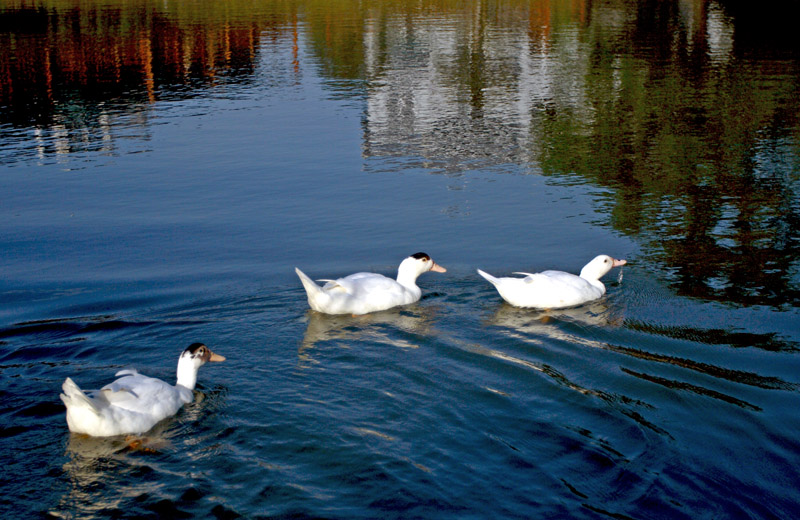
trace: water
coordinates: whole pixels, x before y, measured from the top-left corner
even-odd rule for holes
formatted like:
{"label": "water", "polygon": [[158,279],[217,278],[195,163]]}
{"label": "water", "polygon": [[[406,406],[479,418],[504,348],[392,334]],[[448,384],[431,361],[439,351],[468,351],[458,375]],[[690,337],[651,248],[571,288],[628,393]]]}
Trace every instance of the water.
{"label": "water", "polygon": [[[733,2],[478,2],[472,3],[184,2],[4,2],[0,8],[0,442],[2,518],[210,517],[441,518],[789,518],[798,507],[798,323],[800,188],[798,53],[783,22],[761,30],[763,16]],[[97,388],[126,366],[172,381],[178,353],[193,341],[203,341],[229,360],[201,369],[196,401],[131,447],[124,438],[94,439],[69,434],[58,393],[68,375],[85,388]],[[368,270],[391,275],[402,258],[421,249],[449,270],[420,277],[424,298],[412,306],[361,317],[325,316],[309,311],[294,266],[319,279]],[[510,308],[474,269],[500,274],[556,268],[576,272],[598,252],[628,259],[629,265],[606,276],[607,297],[580,308],[546,312]]]}

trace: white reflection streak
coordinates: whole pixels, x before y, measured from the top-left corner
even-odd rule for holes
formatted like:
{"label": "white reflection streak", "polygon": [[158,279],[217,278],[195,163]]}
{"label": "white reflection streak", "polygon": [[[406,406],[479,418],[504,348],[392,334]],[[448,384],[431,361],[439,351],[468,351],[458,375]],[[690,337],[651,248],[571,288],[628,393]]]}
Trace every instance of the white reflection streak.
{"label": "white reflection streak", "polygon": [[543,368],[533,363],[507,354],[497,350],[481,347],[477,347],[475,350],[480,353],[505,361],[520,365],[533,370],[541,372],[545,372]]}
{"label": "white reflection streak", "polygon": [[364,42],[363,40],[365,66],[366,74],[368,79],[374,79],[377,74],[376,68],[378,43],[377,45],[377,37],[379,30],[379,26],[375,19],[369,19],[365,21],[364,34]]}
{"label": "white reflection streak", "polygon": [[692,54],[694,43],[694,39],[692,36],[695,32],[696,28],[695,17],[695,6],[697,2],[693,0],[679,0],[678,7],[678,12],[681,22],[686,29],[686,33],[688,36],[685,43],[689,54]]}
{"label": "white reflection streak", "polygon": [[448,100],[443,86],[444,80],[437,63],[449,61],[448,56],[452,56],[455,51],[456,44],[454,34],[450,31],[432,31],[428,30],[425,35],[429,48],[429,54],[424,65],[424,71],[417,92],[418,101],[415,113],[424,126],[429,127],[433,126],[441,113],[447,113],[452,111],[441,111],[441,107],[452,104],[452,99]]}
{"label": "white reflection streak", "polygon": [[547,51],[547,43],[542,35],[542,41],[538,43],[541,48],[538,52],[534,50],[536,46],[534,40],[527,40],[528,45],[520,48],[519,66],[521,71],[516,103],[519,116],[521,139],[524,139],[522,149],[528,155],[525,160],[533,162],[541,152],[541,139],[535,139],[536,128],[533,127],[536,112],[543,109],[548,99],[552,99],[552,64]]}
{"label": "white reflection streak", "polygon": [[53,140],[55,152],[58,155],[65,155],[69,153],[70,149],[69,132],[65,125],[61,124],[56,124],[52,126]]}
{"label": "white reflection streak", "polygon": [[46,153],[46,143],[43,134],[42,129],[37,126],[34,130],[34,139],[36,152],[36,156],[40,163],[45,159]]}
{"label": "white reflection streak", "polygon": [[[382,312],[359,316],[337,315],[327,315],[314,311],[308,311],[306,331],[298,352],[298,359],[304,363],[316,363],[311,354],[318,344],[324,342],[336,342],[345,345],[350,342],[367,340],[375,343],[389,345],[399,348],[410,349],[419,348],[418,344],[397,336],[394,331],[404,331],[416,334],[424,334],[430,327],[430,318],[414,315],[405,310],[391,310]],[[392,330],[387,331],[381,330],[387,327]]]}
{"label": "white reflection streak", "polygon": [[112,127],[112,122],[107,112],[103,111],[98,118],[98,124],[101,134],[101,141],[102,145],[99,151],[108,154],[112,153],[114,148],[113,144]]}
{"label": "white reflection streak", "polygon": [[724,65],[730,61],[733,48],[733,28],[731,20],[726,16],[718,4],[716,2],[709,4],[706,22],[707,30],[706,29],[709,56],[714,63],[718,65]]}
{"label": "white reflection streak", "polygon": [[[367,103],[367,119],[370,125],[372,134],[378,136],[376,140],[382,143],[392,140],[381,133],[389,133],[388,125],[403,127],[409,135],[414,135],[421,128],[432,128],[443,114],[454,113],[455,100],[447,97],[439,63],[451,63],[457,44],[453,32],[423,23],[415,24],[412,35],[404,20],[389,21],[383,30],[387,36],[388,43],[383,67],[380,71],[377,65],[381,60],[379,55],[381,51],[376,39],[381,29],[376,21],[372,20],[366,22],[364,42],[366,69],[373,85]],[[409,38],[418,43],[414,50],[425,50],[420,54],[399,52]]]}
{"label": "white reflection streak", "polygon": [[[527,141],[530,141],[531,125],[530,115],[533,111],[534,107],[534,101],[538,93],[543,93],[547,90],[548,86],[546,81],[540,81],[545,77],[540,70],[535,70],[535,65],[539,64],[539,69],[546,66],[546,62],[543,58],[544,52],[539,53],[535,59],[532,55],[533,51],[533,45],[520,46],[518,59],[520,70],[520,78],[516,103],[516,110],[519,115],[519,121],[521,132],[525,135],[521,136]],[[542,83],[540,86],[536,83]]]}
{"label": "white reflection streak", "polygon": [[621,318],[609,319],[609,309],[607,303],[600,301],[579,307],[538,313],[529,309],[519,309],[503,304],[491,319],[490,323],[501,328],[508,337],[512,337],[531,344],[540,346],[544,344],[543,338],[594,348],[605,349],[607,344],[590,338],[576,335],[565,331],[554,320],[569,322],[586,328],[615,326]]}

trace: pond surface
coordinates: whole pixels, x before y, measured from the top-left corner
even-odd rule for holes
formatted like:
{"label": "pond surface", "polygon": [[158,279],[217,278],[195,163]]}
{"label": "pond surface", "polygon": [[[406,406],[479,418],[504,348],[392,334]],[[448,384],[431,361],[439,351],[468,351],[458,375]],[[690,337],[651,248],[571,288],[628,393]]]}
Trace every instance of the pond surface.
{"label": "pond surface", "polygon": [[[210,517],[449,518],[790,518],[800,506],[800,419],[800,55],[787,22],[734,1],[328,2],[324,1],[6,0],[0,7],[0,455],[0,515],[4,518]],[[172,382],[179,351],[202,340],[228,361],[201,369],[195,402],[145,435],[138,450],[122,438],[95,439],[69,433],[59,392],[66,376],[85,388],[98,388],[127,366]],[[449,272],[422,275],[420,303],[363,317],[327,316],[310,311],[294,266],[319,279],[368,270],[392,275],[405,255],[425,250]],[[574,272],[600,252],[629,260],[606,277],[607,295],[591,304],[558,312],[511,308],[475,271],[478,267],[496,275],[556,268]]]}

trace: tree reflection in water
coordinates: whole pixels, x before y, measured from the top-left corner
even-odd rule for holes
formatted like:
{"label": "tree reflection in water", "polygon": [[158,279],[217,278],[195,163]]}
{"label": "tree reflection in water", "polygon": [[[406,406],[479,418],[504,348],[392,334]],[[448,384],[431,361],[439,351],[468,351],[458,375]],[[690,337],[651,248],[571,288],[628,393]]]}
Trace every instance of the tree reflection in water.
{"label": "tree reflection in water", "polygon": [[558,0],[527,2],[378,2],[374,3],[306,1],[289,5],[269,0],[196,6],[179,2],[85,2],[79,10],[60,0],[43,0],[34,6],[12,1],[0,14],[0,139],[7,143],[0,164],[73,152],[113,153],[123,138],[149,139],[149,108],[155,101],[199,95],[209,86],[231,83],[296,81],[306,64],[300,61],[298,46],[304,45],[333,92],[363,101],[363,150],[366,170],[379,169],[386,159],[400,158],[400,166],[451,174],[477,169],[534,173],[603,187],[597,201],[608,216],[607,224],[642,243],[648,257],[682,295],[743,305],[796,306],[800,297],[800,115],[799,55],[792,39],[774,34],[773,24],[754,24],[740,2],[732,0],[665,2],[601,2]]}

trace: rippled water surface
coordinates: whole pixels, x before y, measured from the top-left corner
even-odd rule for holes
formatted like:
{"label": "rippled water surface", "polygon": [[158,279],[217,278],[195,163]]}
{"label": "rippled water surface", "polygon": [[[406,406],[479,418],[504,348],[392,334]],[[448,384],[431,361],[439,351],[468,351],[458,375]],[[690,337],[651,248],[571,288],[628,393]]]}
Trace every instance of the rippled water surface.
{"label": "rippled water surface", "polygon": [[[388,518],[791,518],[799,508],[800,344],[800,58],[788,24],[733,0],[623,1],[431,2],[8,0],[0,4],[0,485],[1,518],[262,517]],[[125,366],[172,382],[179,351],[192,342],[203,341],[228,361],[201,368],[195,401],[139,438],[91,438],[69,433],[59,392],[66,376],[88,389],[101,387]],[[414,305],[364,316],[327,316],[310,311],[294,266],[319,279],[368,270],[393,275],[402,258],[425,250],[449,271],[422,275],[423,299]],[[555,268],[575,272],[600,252],[629,260],[606,276],[607,296],[588,305],[557,312],[511,308],[474,270],[480,268],[498,275]]]}

